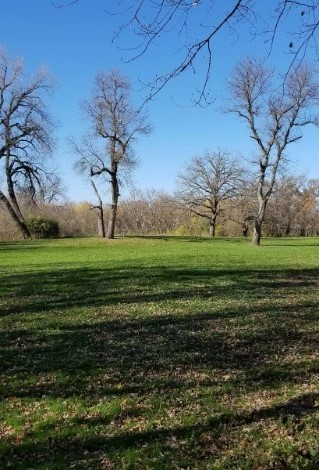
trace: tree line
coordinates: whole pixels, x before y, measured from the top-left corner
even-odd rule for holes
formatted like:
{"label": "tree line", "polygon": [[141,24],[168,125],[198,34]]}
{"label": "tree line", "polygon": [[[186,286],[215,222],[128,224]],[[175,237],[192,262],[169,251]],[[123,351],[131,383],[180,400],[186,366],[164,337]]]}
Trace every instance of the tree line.
{"label": "tree line", "polygon": [[[267,223],[267,233],[272,206],[282,207],[283,202],[294,195],[297,207],[305,191],[313,191],[315,210],[310,203],[309,213],[317,210],[318,186],[316,181],[308,181],[306,186],[289,177],[286,183],[280,177],[285,168],[286,153],[290,145],[302,139],[302,130],[311,124],[318,126],[319,85],[312,67],[305,63],[291,71],[284,79],[255,58],[247,58],[237,63],[228,81],[228,101],[225,106],[225,112],[236,115],[243,124],[255,144],[255,155],[248,168],[226,150],[217,149],[192,158],[178,174],[176,194],[153,199],[146,204],[131,199],[119,206],[120,188],[129,177],[136,163],[134,148],[138,138],[152,131],[143,107],[133,107],[131,82],[118,71],[101,72],[96,75],[91,97],[81,103],[81,110],[89,125],[82,136],[69,139],[69,145],[75,157],[75,168],[90,181],[97,202],[89,208],[97,215],[100,236],[114,238],[116,232],[129,233],[132,229],[132,217],[125,216],[125,207],[149,207],[153,211],[156,206],[169,208],[172,220],[188,220],[184,223],[165,224],[158,230],[162,233],[170,233],[190,224],[189,213],[194,215],[208,225],[210,235],[215,236],[218,225],[234,223],[240,226],[245,236],[251,228],[253,244],[260,244],[262,229]],[[58,206],[53,202],[62,192],[62,181],[52,169],[51,159],[54,148],[52,137],[54,125],[47,108],[46,98],[54,89],[54,84],[48,73],[42,70],[30,79],[25,77],[22,60],[11,58],[3,48],[0,53],[0,156],[2,175],[0,190],[0,203],[25,239],[32,238],[27,219],[28,212],[36,212],[34,207],[51,208],[58,214]],[[110,188],[110,204],[106,207],[102,200],[99,188],[101,184]],[[155,225],[139,216],[140,223],[136,223],[136,233],[144,232],[143,224],[153,227],[145,233],[155,232]],[[296,230],[296,214],[303,211],[295,209],[296,213],[284,230],[286,236]],[[65,214],[77,205],[71,205],[59,212]],[[311,234],[316,233],[316,223],[312,224]],[[310,232],[303,226],[303,235]],[[282,228],[277,228],[277,234],[282,234]],[[105,229],[105,217],[109,222]]]}
{"label": "tree line", "polygon": [[[115,235],[120,237],[136,235],[141,236],[155,235],[166,236],[211,236],[210,213],[207,210],[207,217],[198,215],[190,206],[181,203],[181,195],[177,192],[170,194],[154,189],[145,191],[134,189],[129,196],[119,202]],[[290,176],[279,177],[273,195],[267,207],[263,229],[264,236],[280,237],[285,236],[319,236],[319,181],[315,179],[308,179],[304,176]],[[29,198],[20,198],[21,211],[25,214],[27,222],[31,221],[52,220],[58,222],[60,237],[84,237],[101,235],[100,230],[99,218],[94,205],[86,202],[60,204],[37,199],[37,203],[30,203]],[[220,204],[215,226],[215,236],[252,236],[253,222],[247,214],[252,214],[256,206],[255,191],[248,186],[246,190],[230,200],[224,199]],[[13,240],[19,238],[19,231],[6,210],[0,206],[0,239]],[[110,210],[109,206],[104,206],[104,216],[107,220],[110,215]],[[203,205],[203,214],[206,209]]]}

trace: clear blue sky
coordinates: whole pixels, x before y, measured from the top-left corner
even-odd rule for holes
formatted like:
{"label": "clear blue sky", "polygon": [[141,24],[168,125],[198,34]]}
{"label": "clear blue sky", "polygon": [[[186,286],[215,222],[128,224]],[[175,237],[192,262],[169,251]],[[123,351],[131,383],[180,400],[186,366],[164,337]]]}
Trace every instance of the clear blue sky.
{"label": "clear blue sky", "polygon": [[[73,170],[74,157],[70,154],[66,142],[66,136],[79,136],[87,126],[79,112],[79,102],[90,95],[93,78],[98,71],[118,68],[131,79],[135,90],[135,100],[139,101],[140,80],[146,81],[156,74],[165,72],[181,53],[174,45],[173,37],[169,35],[140,59],[127,62],[121,60],[130,58],[132,52],[119,49],[126,44],[133,45],[129,30],[122,35],[117,45],[111,44],[114,31],[125,18],[108,14],[105,10],[116,4],[116,0],[81,0],[75,5],[63,8],[55,8],[50,0],[12,0],[1,5],[1,20],[0,44],[6,48],[9,54],[23,56],[27,70],[32,73],[44,64],[57,79],[59,84],[50,106],[53,116],[60,124],[57,133],[56,164],[68,188],[69,199],[78,201],[94,199],[90,187]],[[142,138],[135,149],[141,163],[133,176],[136,187],[163,189],[169,191],[174,189],[176,174],[186,160],[206,149],[226,148],[236,154],[250,156],[254,148],[244,124],[233,117],[219,112],[227,95],[225,86],[227,78],[236,60],[248,55],[262,56],[266,49],[263,36],[253,41],[245,26],[239,25],[237,29],[239,39],[227,29],[218,38],[213,51],[214,69],[210,87],[215,100],[208,108],[192,107],[188,98],[199,83],[201,75],[201,65],[196,69],[196,73],[191,72],[170,83],[149,105],[150,121],[154,130],[150,136]],[[299,173],[305,172],[307,176],[319,178],[318,147],[319,129],[308,128],[303,140],[289,149],[289,156],[294,170]],[[269,64],[283,69],[289,58],[285,53],[287,40],[283,39],[282,46],[278,47],[269,60]],[[260,16],[265,19],[271,15],[275,0],[260,1]],[[213,13],[218,15],[218,8]],[[193,30],[190,35],[198,33]],[[61,4],[63,0],[55,0]]]}

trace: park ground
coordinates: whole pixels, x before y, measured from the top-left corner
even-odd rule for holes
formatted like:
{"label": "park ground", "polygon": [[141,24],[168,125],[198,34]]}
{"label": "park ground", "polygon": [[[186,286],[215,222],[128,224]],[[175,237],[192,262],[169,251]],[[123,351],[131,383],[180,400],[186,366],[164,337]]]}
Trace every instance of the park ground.
{"label": "park ground", "polygon": [[254,247],[245,239],[208,239],[202,238],[141,237],[110,240],[84,239],[39,240],[28,242],[0,242],[0,326],[1,330],[0,385],[0,468],[23,469],[270,469],[318,469],[319,465],[319,323],[318,299],[319,269],[319,238],[263,239],[261,247]]}

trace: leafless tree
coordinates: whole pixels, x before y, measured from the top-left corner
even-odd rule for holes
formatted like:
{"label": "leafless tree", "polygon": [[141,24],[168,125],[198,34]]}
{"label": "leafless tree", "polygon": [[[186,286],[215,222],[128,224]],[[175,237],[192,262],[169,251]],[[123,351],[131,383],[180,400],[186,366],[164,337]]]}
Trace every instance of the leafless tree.
{"label": "leafless tree", "polygon": [[231,200],[237,196],[240,188],[243,171],[236,160],[231,157],[229,153],[223,150],[212,152],[207,151],[203,156],[194,156],[178,176],[178,197],[181,203],[197,215],[208,219],[209,223],[209,235],[215,237],[217,218],[224,209],[222,206],[223,202]]}
{"label": "leafless tree", "polygon": [[13,59],[8,56],[5,50],[1,48],[0,53],[0,162],[2,167],[3,177],[0,187],[0,202],[8,211],[25,239],[30,238],[30,234],[19,205],[17,193],[26,190],[33,197],[38,189],[42,188],[47,176],[53,176],[45,170],[46,157],[50,155],[52,150],[52,129],[53,125],[47,111],[44,99],[46,94],[52,92],[53,85],[46,71],[42,70],[28,81],[24,76],[23,63],[22,59]]}
{"label": "leafless tree", "polygon": [[291,175],[287,174],[277,180],[274,190],[267,207],[264,225],[264,231],[267,235],[274,236],[312,236],[318,234],[319,222],[319,180],[313,179],[309,179],[304,175]]}
{"label": "leafless tree", "polygon": [[245,122],[256,145],[258,154],[255,163],[257,167],[257,187],[258,211],[254,220],[254,230],[252,244],[260,245],[261,230],[267,204],[273,191],[277,176],[285,160],[285,153],[289,145],[296,142],[302,138],[302,129],[309,124],[319,125],[318,115],[311,112],[313,107],[319,104],[319,84],[315,81],[313,70],[305,64],[289,74],[283,86],[279,86],[274,73],[255,60],[247,59],[237,64],[229,81],[231,105],[228,111],[236,115]]}
{"label": "leafless tree", "polygon": [[270,198],[266,213],[265,224],[272,236],[288,236],[292,233],[300,212],[300,208],[304,184],[307,180],[304,175],[291,175],[287,174],[282,177],[278,178],[274,186],[272,197]]}
{"label": "leafless tree", "polygon": [[131,105],[131,86],[127,78],[118,71],[114,70],[109,73],[99,72],[95,78],[93,95],[90,100],[84,101],[81,106],[84,113],[89,119],[91,123],[91,131],[84,136],[80,144],[72,140],[73,151],[79,156],[76,166],[79,171],[92,177],[101,176],[108,178],[111,188],[111,213],[107,230],[107,238],[114,238],[117,211],[120,192],[120,176],[126,171],[130,172],[136,163],[133,151],[133,146],[138,136],[147,134],[151,131],[145,115]]}
{"label": "leafless tree", "polygon": [[304,182],[301,194],[300,195],[300,200],[299,209],[297,217],[298,230],[297,235],[303,236],[318,235],[319,231],[319,179],[312,179],[304,181]]}

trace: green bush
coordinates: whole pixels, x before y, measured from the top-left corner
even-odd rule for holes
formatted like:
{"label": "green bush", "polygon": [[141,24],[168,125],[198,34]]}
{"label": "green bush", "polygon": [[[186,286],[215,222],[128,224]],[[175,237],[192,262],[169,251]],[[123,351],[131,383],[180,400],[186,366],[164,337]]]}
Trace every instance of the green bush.
{"label": "green bush", "polygon": [[207,220],[199,217],[191,217],[190,222],[189,220],[186,224],[182,224],[173,231],[172,234],[176,236],[207,236],[208,232],[208,225]]}
{"label": "green bush", "polygon": [[41,218],[39,217],[35,217],[27,220],[27,225],[30,231],[31,235],[37,238],[55,238],[59,237],[59,223],[54,220]]}

